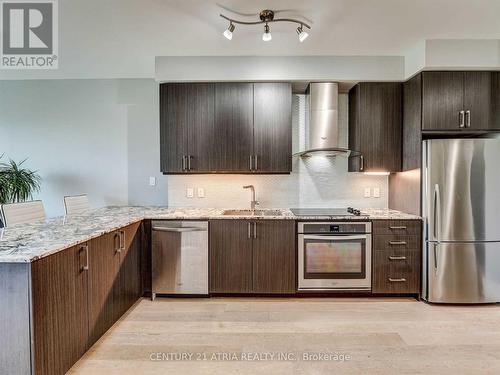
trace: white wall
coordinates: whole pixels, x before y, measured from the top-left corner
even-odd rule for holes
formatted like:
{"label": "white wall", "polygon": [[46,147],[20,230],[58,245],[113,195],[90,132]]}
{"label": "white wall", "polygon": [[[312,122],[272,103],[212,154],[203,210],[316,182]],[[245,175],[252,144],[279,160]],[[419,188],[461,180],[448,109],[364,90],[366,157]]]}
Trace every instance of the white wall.
{"label": "white wall", "polygon": [[[258,199],[261,203],[261,207],[289,208],[294,207],[365,207],[386,208],[388,204],[388,178],[384,176],[368,176],[361,173],[347,173],[347,158],[340,156],[333,158],[321,156],[314,156],[307,159],[293,158],[293,172],[289,175],[212,175],[168,176],[168,202],[171,207],[195,207],[248,208],[250,199],[250,191],[241,189],[243,185],[253,184],[256,188]],[[293,128],[293,148],[296,152],[303,136],[306,112],[302,101],[294,95]],[[340,146],[347,147],[348,110],[348,99],[346,94],[340,94],[339,99],[339,130]],[[205,189],[206,198],[186,198],[186,190],[189,186],[195,188],[201,187]],[[364,187],[379,187],[381,198],[363,198]]]}
{"label": "white wall", "polygon": [[62,199],[64,195],[87,193],[93,207],[108,205],[135,203],[166,204],[165,178],[160,178],[158,186],[148,187],[148,178],[144,174],[160,177],[159,168],[159,145],[157,139],[158,125],[157,84],[152,80],[46,80],[42,81],[0,81],[0,152],[16,160],[28,159],[24,166],[38,170],[43,180],[41,192],[35,198],[44,200],[48,217],[63,214]]}

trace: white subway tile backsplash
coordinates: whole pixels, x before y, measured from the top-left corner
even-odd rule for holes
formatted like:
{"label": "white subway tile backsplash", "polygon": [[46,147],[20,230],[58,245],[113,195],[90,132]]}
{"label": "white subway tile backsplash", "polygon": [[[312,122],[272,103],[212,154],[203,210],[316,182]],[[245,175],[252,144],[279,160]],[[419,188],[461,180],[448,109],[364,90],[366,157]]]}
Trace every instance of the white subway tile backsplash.
{"label": "white subway tile backsplash", "polygon": [[[294,158],[292,173],[288,175],[175,175],[168,176],[168,201],[170,207],[183,207],[248,208],[250,200],[250,192],[241,187],[252,183],[256,187],[257,198],[263,207],[287,208],[294,207],[341,207],[352,206],[362,208],[387,208],[388,202],[388,176],[370,176],[359,173],[347,173],[347,158],[343,156],[337,156],[333,158],[322,156],[314,156],[309,158]],[[297,151],[299,146],[303,141],[307,106],[303,96],[294,96],[293,105],[293,151]],[[339,125],[340,145],[347,147],[347,105],[347,94],[340,94],[339,99]],[[194,186],[203,186],[205,193],[205,198],[201,199],[186,198],[186,188]],[[364,199],[364,189],[368,186],[379,189],[380,199]]]}

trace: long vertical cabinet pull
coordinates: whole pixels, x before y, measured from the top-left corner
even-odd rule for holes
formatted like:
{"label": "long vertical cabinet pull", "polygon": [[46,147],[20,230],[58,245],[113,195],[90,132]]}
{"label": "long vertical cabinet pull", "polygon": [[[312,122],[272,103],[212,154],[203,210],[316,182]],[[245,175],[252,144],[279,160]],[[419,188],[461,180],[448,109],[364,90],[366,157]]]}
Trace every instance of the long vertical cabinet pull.
{"label": "long vertical cabinet pull", "polygon": [[465,111],[463,110],[462,109],[459,113],[459,126],[460,128],[464,128],[465,126]]}
{"label": "long vertical cabinet pull", "polygon": [[253,171],[253,157],[251,154],[249,157],[249,170],[252,171]]}
{"label": "long vertical cabinet pull", "polygon": [[122,230],[120,232],[120,251],[123,250],[125,250],[125,232],[126,231]]}
{"label": "long vertical cabinet pull", "polygon": [[471,124],[471,111],[469,110],[468,109],[465,113],[465,126],[466,128],[470,128]]}
{"label": "long vertical cabinet pull", "polygon": [[362,155],[360,155],[360,171],[363,171],[364,169],[364,156]]}
{"label": "long vertical cabinet pull", "polygon": [[82,271],[88,271],[89,269],[89,257],[88,244],[86,244],[81,246],[81,250],[84,250],[86,255],[86,264],[83,266],[81,268]]}
{"label": "long vertical cabinet pull", "polygon": [[246,223],[248,224],[248,233],[247,235],[249,240],[251,237],[251,224],[250,222]]}
{"label": "long vertical cabinet pull", "polygon": [[257,171],[258,169],[258,156],[256,155],[254,155],[254,170]]}
{"label": "long vertical cabinet pull", "polygon": [[257,237],[257,224],[255,221],[253,224],[253,230],[254,230],[253,234],[253,238],[256,239]]}
{"label": "long vertical cabinet pull", "polygon": [[192,167],[191,169],[191,161],[193,157],[192,155],[188,155],[187,158],[187,170],[190,171],[191,171]]}
{"label": "long vertical cabinet pull", "polygon": [[182,170],[185,171],[187,170],[186,157],[184,154],[182,157]]}

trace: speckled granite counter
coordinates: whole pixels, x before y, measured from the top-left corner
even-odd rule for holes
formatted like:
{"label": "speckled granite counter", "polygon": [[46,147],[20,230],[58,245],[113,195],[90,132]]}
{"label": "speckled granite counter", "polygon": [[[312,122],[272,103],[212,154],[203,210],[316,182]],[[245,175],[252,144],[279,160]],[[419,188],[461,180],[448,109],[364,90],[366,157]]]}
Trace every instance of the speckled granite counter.
{"label": "speckled granite counter", "polygon": [[[58,217],[46,221],[20,225],[5,229],[0,234],[0,262],[7,263],[21,263],[30,262],[84,242],[143,219],[176,219],[180,220],[239,219],[251,219],[256,220],[265,219],[304,220],[329,219],[322,217],[295,217],[289,209],[278,209],[281,215],[273,216],[245,216],[237,215],[233,216],[223,215],[224,209],[202,208],[182,208],[142,207],[107,207],[89,211],[84,214],[64,218]],[[379,209],[361,210],[361,217],[341,217],[335,219],[364,220],[390,219],[399,220],[406,220],[419,219],[419,217],[402,213],[398,211]]]}

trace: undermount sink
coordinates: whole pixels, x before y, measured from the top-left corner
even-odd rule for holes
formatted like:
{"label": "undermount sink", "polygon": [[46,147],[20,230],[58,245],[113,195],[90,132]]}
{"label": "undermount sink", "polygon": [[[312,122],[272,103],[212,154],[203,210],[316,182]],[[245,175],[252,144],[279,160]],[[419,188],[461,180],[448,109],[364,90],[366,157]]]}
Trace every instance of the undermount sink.
{"label": "undermount sink", "polygon": [[258,209],[254,210],[246,209],[240,209],[238,210],[227,210],[223,211],[223,215],[230,216],[282,216],[282,215],[281,211],[277,210],[272,210]]}

